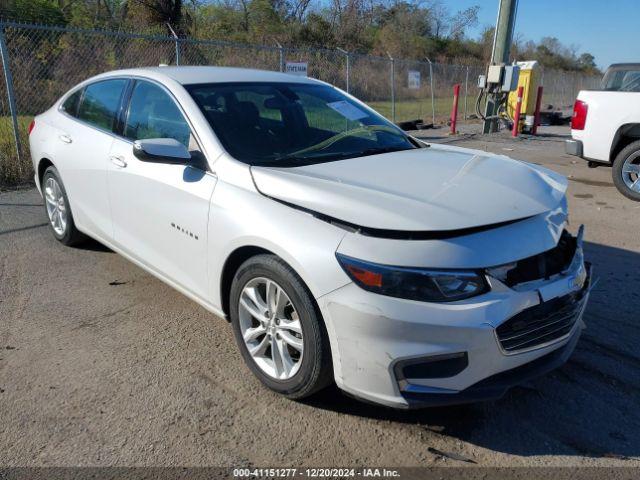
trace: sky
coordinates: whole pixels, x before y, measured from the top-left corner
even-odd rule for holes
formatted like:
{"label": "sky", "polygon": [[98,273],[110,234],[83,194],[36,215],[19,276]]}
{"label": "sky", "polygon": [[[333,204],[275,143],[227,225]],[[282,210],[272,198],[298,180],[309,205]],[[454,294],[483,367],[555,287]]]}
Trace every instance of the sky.
{"label": "sky", "polygon": [[[542,37],[549,36],[558,38],[564,45],[577,45],[579,53],[588,52],[594,55],[596,63],[600,68],[605,68],[612,63],[625,62],[640,62],[640,43],[638,39],[638,25],[640,21],[640,0],[519,0],[515,30],[516,35],[520,34],[524,40],[539,41]],[[476,38],[484,27],[495,25],[498,10],[499,0],[443,0],[453,13],[477,4],[480,6],[478,26],[468,32],[469,36]]]}

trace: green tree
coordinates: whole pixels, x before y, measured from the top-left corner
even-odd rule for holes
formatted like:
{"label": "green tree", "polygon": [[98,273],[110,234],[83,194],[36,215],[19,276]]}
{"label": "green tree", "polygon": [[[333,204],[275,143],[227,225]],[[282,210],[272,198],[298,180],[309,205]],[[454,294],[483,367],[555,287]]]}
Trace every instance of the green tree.
{"label": "green tree", "polygon": [[304,22],[299,22],[293,33],[289,43],[294,45],[324,46],[328,48],[334,48],[337,44],[331,24],[323,15],[314,12],[308,15]]}
{"label": "green tree", "polygon": [[40,23],[56,25],[64,25],[67,23],[63,12],[58,3],[52,0],[4,0],[3,12],[0,16],[16,21],[28,23]]}
{"label": "green tree", "polygon": [[584,52],[580,55],[577,61],[578,65],[581,70],[590,71],[597,71],[597,66],[595,62],[595,58],[592,54]]}
{"label": "green tree", "polygon": [[[443,0],[2,0],[2,17],[30,23],[65,24],[87,28],[125,29],[145,33],[170,33],[168,25],[179,34],[199,38],[251,43],[276,43],[297,47],[344,48],[348,51],[384,55],[388,52],[395,57],[422,60],[426,57],[441,62],[486,64],[490,58],[493,41],[493,28],[485,28],[477,39],[468,38],[468,30],[477,24],[479,6],[473,6],[453,13]],[[588,52],[578,53],[577,47],[567,46],[554,37],[545,37],[536,42],[517,37],[512,46],[512,58],[540,61],[542,67],[598,73],[595,58]]]}

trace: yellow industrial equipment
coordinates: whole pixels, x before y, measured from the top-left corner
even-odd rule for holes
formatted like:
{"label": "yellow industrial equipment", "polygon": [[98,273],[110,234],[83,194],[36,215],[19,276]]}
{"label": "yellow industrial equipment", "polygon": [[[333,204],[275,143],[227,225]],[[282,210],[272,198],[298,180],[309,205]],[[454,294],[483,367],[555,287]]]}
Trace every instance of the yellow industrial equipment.
{"label": "yellow industrial equipment", "polygon": [[518,89],[509,93],[507,105],[507,114],[510,119],[513,119],[517,101],[517,91],[522,85],[523,91],[522,106],[520,116],[520,124],[519,131],[531,131],[533,127],[537,93],[538,87],[540,83],[540,67],[537,61],[525,61],[516,63],[520,68],[518,83]]}

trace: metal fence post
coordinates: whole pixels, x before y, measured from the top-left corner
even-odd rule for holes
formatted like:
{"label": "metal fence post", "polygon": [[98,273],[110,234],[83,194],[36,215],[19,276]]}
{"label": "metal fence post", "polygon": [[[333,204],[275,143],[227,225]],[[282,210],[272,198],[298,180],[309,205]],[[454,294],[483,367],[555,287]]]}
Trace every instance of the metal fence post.
{"label": "metal fence post", "polygon": [[432,63],[430,59],[427,57],[426,59],[429,64],[430,84],[431,95],[432,115],[432,122],[435,126],[435,106],[434,93],[433,72]]}
{"label": "metal fence post", "polygon": [[175,40],[176,56],[176,64],[178,67],[181,63],[181,57],[180,40],[178,39]]}
{"label": "metal fence post", "polygon": [[21,154],[21,146],[19,136],[19,131],[15,98],[13,86],[13,81],[9,61],[10,61],[4,33],[4,25],[0,22],[0,55],[2,60],[7,92],[13,131],[17,157],[18,161],[18,173],[22,175]]}
{"label": "metal fence post", "polygon": [[176,66],[180,66],[180,42],[179,38],[169,23],[167,21],[167,25],[173,37],[175,45],[175,60]]}
{"label": "metal fence post", "polygon": [[347,51],[346,54],[346,83],[347,93],[350,93],[350,55]]}
{"label": "metal fence post", "polygon": [[395,124],[396,120],[396,114],[395,91],[395,62],[393,57],[387,52],[390,62],[390,70],[391,92],[391,100],[392,116],[392,120]]}
{"label": "metal fence post", "polygon": [[350,56],[349,52],[343,49],[338,47],[337,49],[345,55],[346,63],[346,92],[350,94]]}
{"label": "metal fence post", "polygon": [[279,71],[284,73],[285,69],[284,50],[282,46],[279,42],[275,41],[279,51]]}
{"label": "metal fence post", "polygon": [[466,122],[467,119],[467,108],[468,90],[469,70],[469,66],[466,66],[465,85],[464,109],[464,117],[463,117]]}

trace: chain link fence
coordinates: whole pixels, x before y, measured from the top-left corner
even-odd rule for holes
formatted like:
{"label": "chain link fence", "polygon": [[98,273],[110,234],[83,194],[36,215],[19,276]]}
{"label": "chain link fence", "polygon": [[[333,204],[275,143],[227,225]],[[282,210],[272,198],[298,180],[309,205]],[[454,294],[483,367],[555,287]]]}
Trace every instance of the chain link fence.
{"label": "chain link fence", "polygon": [[585,75],[578,72],[570,72],[555,70],[543,70],[541,78],[544,90],[543,102],[545,106],[551,105],[555,108],[573,105],[579,90],[596,89],[600,88],[601,76]]}
{"label": "chain link fence", "polygon": [[[289,62],[301,62],[307,64],[307,75],[330,83],[349,92],[395,122],[421,120],[427,123],[445,122],[451,113],[453,84],[461,84],[459,118],[466,119],[475,113],[476,81],[485,67],[456,65],[366,55],[338,50],[238,44],[226,42],[59,27],[0,22],[0,37],[2,77],[0,84],[0,185],[14,184],[30,180],[32,176],[28,142],[28,127],[33,117],[51,107],[56,100],[72,86],[93,75],[114,69],[164,64],[232,66],[284,71]],[[571,106],[579,89],[596,87],[600,79],[576,73],[549,71],[544,73],[544,103],[559,106]]]}

